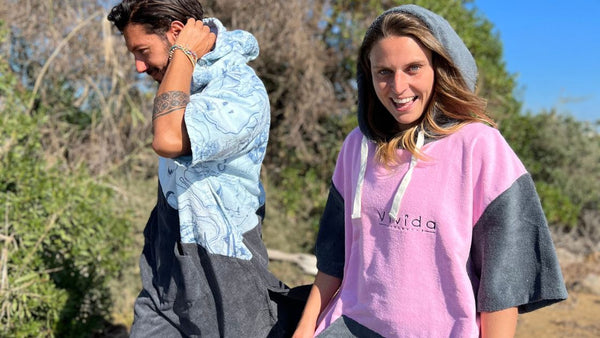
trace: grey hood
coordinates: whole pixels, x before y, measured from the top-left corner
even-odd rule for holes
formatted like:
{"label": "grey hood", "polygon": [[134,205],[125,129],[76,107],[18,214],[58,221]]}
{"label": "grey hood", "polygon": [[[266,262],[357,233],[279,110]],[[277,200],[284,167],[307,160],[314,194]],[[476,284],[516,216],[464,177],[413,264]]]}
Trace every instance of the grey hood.
{"label": "grey hood", "polygon": [[[416,5],[403,5],[388,10],[383,13],[374,21],[369,29],[370,30],[377,24],[387,15],[391,13],[406,13],[411,14],[419,18],[426,24],[433,34],[445,48],[454,63],[459,69],[468,87],[474,92],[478,73],[476,64],[474,59],[462,40],[447,21],[442,17],[428,10]],[[368,128],[366,117],[367,104],[368,95],[366,94],[368,77],[364,74],[359,64],[357,68],[358,104],[358,122],[362,133],[370,139],[373,139],[372,134]],[[387,111],[377,99],[376,106],[376,110]],[[444,124],[450,121],[440,121]]]}

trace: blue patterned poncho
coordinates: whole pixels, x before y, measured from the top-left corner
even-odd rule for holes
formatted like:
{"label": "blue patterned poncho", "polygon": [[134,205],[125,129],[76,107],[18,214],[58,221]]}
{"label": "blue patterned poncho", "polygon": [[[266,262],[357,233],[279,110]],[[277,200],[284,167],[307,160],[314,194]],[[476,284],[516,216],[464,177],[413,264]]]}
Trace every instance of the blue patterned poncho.
{"label": "blue patterned poncho", "polygon": [[267,92],[262,82],[247,63],[258,56],[259,50],[257,40],[249,33],[241,30],[229,31],[215,18],[203,20],[218,35],[214,49],[199,60],[193,72],[190,101],[185,112],[185,122],[191,143],[192,155],[173,159],[159,158],[159,177],[163,192],[170,206],[179,211],[181,243],[198,243],[210,253],[248,260],[253,256],[242,241],[242,234],[252,229],[259,224],[257,209],[264,204],[264,191],[260,181],[260,171],[267,144],[270,120],[270,110]]}

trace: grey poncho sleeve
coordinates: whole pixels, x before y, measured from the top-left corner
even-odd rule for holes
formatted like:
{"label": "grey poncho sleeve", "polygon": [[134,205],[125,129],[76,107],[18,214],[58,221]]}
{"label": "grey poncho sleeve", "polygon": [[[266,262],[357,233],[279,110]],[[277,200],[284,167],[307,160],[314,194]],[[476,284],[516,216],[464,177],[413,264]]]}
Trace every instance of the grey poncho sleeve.
{"label": "grey poncho sleeve", "polygon": [[477,292],[477,311],[496,311],[516,306],[521,314],[567,299],[567,293],[560,268],[546,220],[530,174],[525,174],[514,182],[512,186],[494,200],[486,209],[474,228],[471,255],[471,260],[479,281]]}

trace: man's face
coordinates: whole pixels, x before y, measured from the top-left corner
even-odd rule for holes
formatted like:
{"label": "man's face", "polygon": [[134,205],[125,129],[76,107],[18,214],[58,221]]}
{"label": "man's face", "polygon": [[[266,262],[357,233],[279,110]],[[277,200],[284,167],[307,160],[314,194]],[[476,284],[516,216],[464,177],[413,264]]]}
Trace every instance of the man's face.
{"label": "man's face", "polygon": [[148,34],[142,24],[128,24],[125,28],[123,32],[127,48],[134,56],[136,69],[138,73],[146,73],[159,83],[162,81],[169,61],[168,59],[169,49],[173,42],[169,40],[168,34],[163,37],[156,34]]}

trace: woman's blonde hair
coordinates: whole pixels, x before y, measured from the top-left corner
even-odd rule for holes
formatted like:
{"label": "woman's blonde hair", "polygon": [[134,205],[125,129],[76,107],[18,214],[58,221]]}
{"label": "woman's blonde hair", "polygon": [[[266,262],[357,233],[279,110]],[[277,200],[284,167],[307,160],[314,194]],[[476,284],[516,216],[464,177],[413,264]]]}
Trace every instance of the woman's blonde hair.
{"label": "woman's blonde hair", "polygon": [[[495,123],[486,113],[486,101],[471,91],[461,73],[443,46],[434,36],[426,25],[414,15],[399,12],[388,14],[381,20],[373,25],[366,34],[359,52],[359,66],[363,72],[366,101],[366,122],[372,137],[377,144],[376,158],[383,164],[397,164],[397,149],[401,147],[409,151],[419,158],[423,158],[422,154],[416,149],[416,135],[419,130],[423,130],[427,137],[435,138],[444,136],[455,132],[466,124],[473,122],[483,122],[495,127]],[[406,129],[402,129],[394,118],[383,106],[376,95],[371,74],[371,68],[369,55],[374,45],[379,41],[390,36],[410,36],[432,52],[432,65],[434,72],[434,82],[432,95],[420,119]]]}

